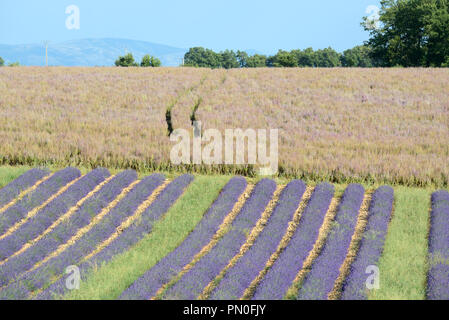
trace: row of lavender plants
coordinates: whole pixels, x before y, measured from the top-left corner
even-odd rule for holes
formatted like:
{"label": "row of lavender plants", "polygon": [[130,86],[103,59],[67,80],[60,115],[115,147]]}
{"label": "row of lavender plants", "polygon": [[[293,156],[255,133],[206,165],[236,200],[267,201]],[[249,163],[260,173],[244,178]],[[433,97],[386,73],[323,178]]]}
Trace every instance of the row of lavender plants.
{"label": "row of lavender plants", "polygon": [[0,240],[0,260],[3,260],[15,253],[28,242],[36,238],[80,200],[95,188],[99,184],[105,180],[110,175],[107,169],[95,169],[83,177],[67,189],[66,191],[49,203],[34,216],[22,225],[12,234]]}
{"label": "row of lavender plants", "polygon": [[89,224],[95,216],[96,216],[116,198],[121,192],[125,188],[138,178],[136,172],[130,170],[122,172],[117,175],[101,188],[99,192],[95,194],[83,203],[81,207],[69,218],[65,220],[54,229],[22,253],[10,258],[0,269],[0,286],[6,285],[20,274],[32,268],[35,264],[43,259],[76,234],[78,230]]}
{"label": "row of lavender plants", "polygon": [[167,283],[180,272],[184,266],[188,264],[200,250],[209,243],[218,230],[225,218],[232,210],[239,198],[246,188],[247,184],[246,179],[242,177],[234,177],[225,186],[218,197],[207,211],[202,219],[193,231],[177,248],[160,261],[140,278],[133,283],[129,288],[122,293],[119,299],[128,300],[148,300],[156,294],[157,290]]}
{"label": "row of lavender plants", "polygon": [[36,184],[39,181],[50,174],[50,171],[38,169],[38,168],[29,170],[10,183],[6,186],[0,189],[0,207],[2,207],[9,203],[20,195],[22,192]]}
{"label": "row of lavender plants", "polygon": [[34,190],[28,194],[0,215],[0,235],[5,233],[10,228],[18,222],[25,218],[28,212],[42,204],[59,190],[73,180],[79,177],[81,174],[79,170],[72,168],[67,168],[57,172],[47,180],[42,183]]}
{"label": "row of lavender plants", "polygon": [[341,300],[366,300],[368,297],[368,290],[366,284],[368,267],[377,265],[383,249],[390,219],[393,208],[394,196],[394,189],[388,186],[382,186],[375,191],[372,197],[369,209],[367,223],[359,247],[356,257],[350,267],[350,271],[343,284]]}
{"label": "row of lavender plants", "polygon": [[[85,281],[91,272],[109,261],[115,256],[124,252],[141,240],[152,231],[153,226],[156,221],[160,219],[179,198],[194,179],[192,175],[187,174],[177,178],[168,185],[148,208],[142,213],[141,217],[125,230],[107,246],[87,260],[82,263],[79,267],[81,280]],[[46,300],[57,299],[68,292],[65,283],[66,279],[63,277],[53,283],[35,297],[38,300]]]}
{"label": "row of lavender plants", "polygon": [[319,234],[319,230],[323,223],[324,219],[332,200],[334,193],[334,187],[326,182],[317,186],[314,190],[303,213],[302,214],[297,227],[288,244],[268,271],[256,289],[252,299],[257,300],[279,300],[283,298],[291,284],[300,270],[304,262],[313,248]]}
{"label": "row of lavender plants", "polygon": [[246,202],[237,217],[231,225],[230,229],[208,253],[204,256],[186,273],[182,276],[180,280],[165,292],[164,298],[168,299],[191,300],[196,298],[201,294],[203,290],[220,272],[239,251],[241,247],[245,242],[250,232],[254,228],[272,197],[276,188],[276,184],[273,180],[263,179],[255,187],[250,197]]}
{"label": "row of lavender plants", "polygon": [[344,193],[338,208],[336,216],[323,248],[320,254],[315,260],[310,271],[305,278],[299,291],[298,296],[298,300],[326,300],[334,285],[340,273],[340,268],[346,257],[357,222],[359,212],[364,196],[364,189],[362,185],[356,184],[352,184],[347,187]]}
{"label": "row of lavender plants", "polygon": [[233,267],[228,270],[219,284],[212,293],[210,298],[213,300],[235,300],[241,298],[246,290],[252,282],[264,268],[271,255],[275,252],[287,230],[289,223],[293,218],[306,189],[306,184],[298,179],[289,183],[280,195],[279,200],[263,230],[254,243],[241,259],[239,259]]}
{"label": "row of lavender plants", "polygon": [[430,300],[449,300],[449,193],[444,190],[432,193],[431,203],[432,203],[430,232],[429,241],[429,258],[430,266],[428,274],[427,293],[427,298]]}
{"label": "row of lavender plants", "polygon": [[79,264],[83,257],[97,248],[99,244],[108,239],[127,218],[134,214],[139,206],[164,182],[165,178],[163,175],[155,174],[140,181],[109,213],[78,240],[75,244],[70,246],[57,256],[49,260],[36,269],[25,274],[0,292],[0,299],[4,298],[13,299],[26,299],[32,292],[49,286],[53,278],[58,277],[62,274],[68,266]]}

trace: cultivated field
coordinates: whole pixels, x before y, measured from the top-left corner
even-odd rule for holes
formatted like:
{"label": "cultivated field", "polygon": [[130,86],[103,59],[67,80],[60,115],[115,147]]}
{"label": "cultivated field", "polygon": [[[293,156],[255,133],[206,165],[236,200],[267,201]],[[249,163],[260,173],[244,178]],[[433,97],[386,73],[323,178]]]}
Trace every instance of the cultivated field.
{"label": "cultivated field", "polygon": [[195,118],[202,121],[204,128],[231,129],[240,127],[257,129],[280,128],[280,175],[290,178],[300,178],[305,181],[352,182],[399,185],[444,187],[448,185],[449,173],[449,71],[444,69],[287,69],[217,70],[182,68],[32,68],[0,68],[0,163],[14,165],[76,166],[90,168],[101,166],[113,169],[135,169],[142,173],[156,170],[171,171],[195,170],[205,172],[254,174],[251,168],[220,167],[174,168],[169,161],[169,153],[172,146],[167,135],[167,110],[171,115],[171,121],[174,128],[190,129],[191,112],[197,107]]}
{"label": "cultivated field", "polygon": [[[46,169],[2,168],[0,182],[7,185],[0,189],[0,299],[302,299],[449,299],[449,193],[445,190],[435,192],[424,189],[382,186],[372,189],[359,184],[333,185],[328,183],[308,184],[294,179],[285,185],[270,179],[250,180],[240,177],[181,175],[168,181],[161,173],[138,178],[136,171],[126,170],[113,175],[106,169],[99,168],[83,174],[77,169],[69,168],[53,172]],[[66,270],[70,273],[78,268],[81,278],[80,288],[71,287]]]}

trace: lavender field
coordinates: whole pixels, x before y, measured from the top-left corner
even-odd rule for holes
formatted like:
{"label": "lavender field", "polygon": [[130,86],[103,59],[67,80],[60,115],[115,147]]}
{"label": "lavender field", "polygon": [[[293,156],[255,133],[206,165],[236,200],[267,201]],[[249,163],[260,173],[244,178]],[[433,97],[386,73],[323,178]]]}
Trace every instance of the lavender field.
{"label": "lavender field", "polygon": [[70,166],[93,168],[101,166],[113,169],[134,169],[140,172],[162,171],[243,174],[251,177],[255,170],[236,166],[190,167],[172,166],[169,157],[172,144],[168,136],[168,121],[173,128],[191,130],[192,115],[203,124],[204,129],[214,128],[223,133],[225,129],[244,128],[262,129],[273,128],[280,129],[279,142],[280,176],[292,179],[341,183],[370,183],[424,187],[446,187],[449,180],[449,73],[447,69],[394,68],[390,69],[322,69],[318,68],[284,69],[270,68],[238,70],[218,70],[187,68],[56,68],[0,68],[0,165],[39,165],[63,167]]}
{"label": "lavender field", "polygon": [[[408,299],[449,300],[447,285],[449,281],[448,241],[449,193],[445,190],[434,192],[429,189],[425,191],[421,205],[410,204],[402,199],[425,189],[395,188],[388,186],[366,187],[360,184],[314,184],[295,179],[286,184],[270,179],[252,180],[239,176],[229,177],[181,175],[167,179],[162,173],[140,177],[132,169],[111,174],[108,169],[99,168],[83,174],[77,169],[71,167],[57,171],[34,169],[27,171],[0,189],[0,296],[0,300],[107,299],[139,300],[164,299],[258,300],[299,299],[325,300]],[[417,270],[415,281],[393,266],[402,255],[409,255]],[[403,243],[404,231],[415,238],[406,247]],[[412,212],[420,216],[413,219],[406,217]],[[420,265],[415,261],[425,261]]]}

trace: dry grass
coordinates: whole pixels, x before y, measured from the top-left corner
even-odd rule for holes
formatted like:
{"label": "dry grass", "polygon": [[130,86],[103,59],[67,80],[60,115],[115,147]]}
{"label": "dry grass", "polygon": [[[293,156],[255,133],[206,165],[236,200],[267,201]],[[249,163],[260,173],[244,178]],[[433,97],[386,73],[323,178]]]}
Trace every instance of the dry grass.
{"label": "dry grass", "polygon": [[[291,69],[217,70],[182,68],[33,68],[20,67],[0,69],[0,164],[23,165],[50,164],[63,166],[72,165],[89,167],[132,168],[139,170],[195,170],[205,173],[233,172],[224,167],[208,168],[202,167],[174,168],[170,165],[169,154],[172,144],[167,137],[166,110],[172,106],[172,121],[175,128],[190,129],[190,117],[195,105],[199,102],[196,119],[203,121],[203,128],[216,128],[223,132],[225,128],[280,129],[279,153],[281,176],[339,183],[359,182],[442,187],[449,185],[449,69]],[[237,173],[251,174],[255,171],[247,168]]]}

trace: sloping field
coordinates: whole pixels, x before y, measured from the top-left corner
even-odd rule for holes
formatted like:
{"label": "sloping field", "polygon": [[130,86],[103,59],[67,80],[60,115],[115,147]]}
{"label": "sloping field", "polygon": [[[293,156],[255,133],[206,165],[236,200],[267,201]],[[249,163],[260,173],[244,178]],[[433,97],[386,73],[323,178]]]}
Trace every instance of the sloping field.
{"label": "sloping field", "polygon": [[[254,181],[239,177],[181,175],[169,180],[159,173],[141,178],[131,169],[112,175],[105,169],[99,168],[84,174],[73,167],[54,172],[33,168],[0,189],[0,299],[210,299],[214,300],[259,299],[449,299],[449,244],[447,240],[449,227],[449,192],[445,190],[435,192],[424,189],[380,187],[371,190],[359,184],[333,185],[327,183],[307,184],[300,180],[293,180],[284,186],[269,178]],[[79,271],[80,288],[71,286],[71,273]]]}
{"label": "sloping field", "polygon": [[191,119],[201,120],[204,129],[217,128],[223,135],[226,129],[279,129],[280,175],[288,178],[338,183],[373,183],[394,185],[448,187],[449,176],[449,71],[445,69],[281,69],[272,68],[237,70],[219,70],[180,68],[0,68],[0,164],[61,167],[72,166],[92,168],[102,167],[143,171],[174,171],[183,173],[189,171],[252,175],[254,168],[228,167],[173,167],[169,160],[170,149],[173,145],[168,138],[168,128],[192,130]]}

